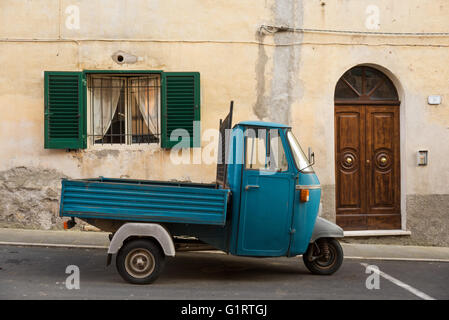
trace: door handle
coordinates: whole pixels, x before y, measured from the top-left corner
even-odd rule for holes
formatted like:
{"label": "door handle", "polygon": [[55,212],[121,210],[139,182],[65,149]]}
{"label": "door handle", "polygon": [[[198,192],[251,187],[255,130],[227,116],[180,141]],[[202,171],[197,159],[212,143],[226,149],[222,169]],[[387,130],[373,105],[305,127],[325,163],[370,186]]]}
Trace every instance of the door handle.
{"label": "door handle", "polygon": [[245,188],[245,190],[250,190],[248,189],[255,188],[253,189],[259,188],[259,185],[247,185]]}

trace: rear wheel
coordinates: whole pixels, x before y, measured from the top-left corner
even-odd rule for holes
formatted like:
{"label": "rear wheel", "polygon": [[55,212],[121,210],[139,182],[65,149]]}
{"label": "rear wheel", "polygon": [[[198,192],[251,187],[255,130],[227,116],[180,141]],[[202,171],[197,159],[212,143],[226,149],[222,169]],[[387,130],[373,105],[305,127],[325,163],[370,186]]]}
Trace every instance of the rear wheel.
{"label": "rear wheel", "polygon": [[156,280],[163,268],[165,260],[165,256],[160,247],[150,240],[139,239],[128,242],[119,250],[116,260],[116,266],[119,273],[125,281],[134,284],[148,284]]}
{"label": "rear wheel", "polygon": [[324,275],[330,275],[334,273],[339,269],[342,264],[343,260],[343,251],[340,244],[336,239],[330,238],[322,238],[311,244],[310,243],[307,252],[303,256],[303,261],[306,266],[313,274]]}

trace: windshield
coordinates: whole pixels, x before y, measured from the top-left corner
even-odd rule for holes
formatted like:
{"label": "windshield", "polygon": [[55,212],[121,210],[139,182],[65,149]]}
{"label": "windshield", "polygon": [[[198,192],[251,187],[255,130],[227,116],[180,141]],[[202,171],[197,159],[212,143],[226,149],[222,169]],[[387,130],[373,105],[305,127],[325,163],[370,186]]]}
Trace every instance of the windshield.
{"label": "windshield", "polygon": [[301,172],[310,173],[314,172],[311,166],[310,165],[308,160],[301,148],[297,140],[290,130],[287,133],[287,137],[290,145],[291,147],[292,153],[297,167]]}

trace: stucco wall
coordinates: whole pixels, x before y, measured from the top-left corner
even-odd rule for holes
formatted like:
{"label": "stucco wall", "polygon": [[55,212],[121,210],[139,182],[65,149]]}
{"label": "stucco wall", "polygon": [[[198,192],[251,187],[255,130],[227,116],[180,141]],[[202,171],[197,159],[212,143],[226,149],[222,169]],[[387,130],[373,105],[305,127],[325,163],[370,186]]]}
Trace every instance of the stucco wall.
{"label": "stucco wall", "polygon": [[[102,176],[168,180],[176,179],[203,182],[215,181],[215,164],[172,165],[168,151],[164,151],[157,145],[125,146],[91,146],[85,150],[72,151],[44,149],[44,125],[43,116],[44,96],[43,71],[79,71],[88,69],[190,71],[201,73],[201,132],[218,127],[218,120],[227,114],[230,100],[236,100],[235,121],[258,118],[253,113],[253,105],[257,99],[255,62],[260,52],[258,26],[272,18],[272,3],[268,1],[126,1],[119,2],[99,1],[65,1],[35,0],[31,1],[1,1],[0,6],[0,37],[1,41],[0,64],[0,106],[3,114],[0,127],[2,154],[0,165],[4,203],[0,216],[4,226],[15,222],[24,227],[50,228],[58,226],[58,220],[39,218],[50,212],[56,217],[58,207],[53,205],[31,211],[18,194],[23,191],[37,198],[41,196],[39,177],[28,172],[52,171],[51,191],[58,193],[59,178],[66,177],[77,178]],[[137,63],[120,65],[112,60],[111,55],[120,50],[139,57]],[[66,9],[75,4],[79,10],[79,29],[67,28],[67,21],[74,12]],[[21,180],[28,179],[29,188],[18,182],[15,188],[9,188],[7,178]],[[272,55],[273,46],[268,45],[265,51],[268,57]],[[203,146],[210,141],[204,140]]]}
{"label": "stucco wall", "polygon": [[[157,146],[93,147],[81,151],[47,150],[43,148],[44,131],[43,112],[43,71],[50,70],[76,71],[90,69],[132,70],[197,71],[201,73],[201,132],[217,127],[219,118],[226,115],[230,99],[235,101],[235,122],[242,120],[267,120],[291,124],[305,149],[311,145],[316,155],[315,169],[323,186],[323,207],[325,216],[335,219],[335,202],[333,102],[335,84],[344,72],[355,65],[368,64],[385,72],[394,82],[399,92],[401,101],[401,183],[403,219],[419,244],[425,237],[414,236],[427,233],[420,222],[428,213],[420,215],[420,211],[439,212],[442,229],[439,236],[449,245],[449,238],[444,232],[449,226],[446,200],[425,202],[411,199],[449,195],[449,163],[445,160],[449,153],[449,122],[449,77],[447,36],[405,36],[316,32],[296,32],[258,33],[259,27],[264,24],[312,29],[394,32],[443,32],[449,29],[449,6],[444,0],[426,1],[405,1],[332,0],[326,1],[287,0],[153,1],[133,0],[114,2],[99,0],[85,1],[51,0],[15,1],[5,0],[0,2],[0,73],[1,143],[0,172],[2,177],[21,176],[32,178],[29,172],[43,172],[53,178],[52,191],[57,192],[58,179],[64,176],[75,178],[105,176],[171,180],[175,179],[209,182],[215,179],[215,165],[172,165],[168,154]],[[18,221],[25,227],[48,228],[58,226],[57,219],[38,219],[40,211],[11,205],[22,201],[12,187],[8,189],[6,177],[0,188],[9,206],[2,206],[0,220],[5,225]],[[133,64],[117,65],[110,56],[119,50],[138,56],[138,61]],[[372,12],[366,9],[373,4],[379,9],[379,29],[368,29],[366,23]],[[66,27],[72,11],[65,12],[73,4],[79,9],[79,29]],[[416,151],[420,149],[429,149],[429,166],[421,167],[416,166]],[[442,95],[442,104],[433,107],[427,104],[427,95]],[[50,205],[40,210],[56,216],[58,206]],[[37,197],[42,196],[40,189],[32,187]],[[37,218],[26,219],[27,213]],[[210,141],[202,141],[203,148]]]}
{"label": "stucco wall", "polygon": [[[2,20],[0,37],[4,39],[0,61],[4,66],[1,70],[1,104],[4,115],[2,119],[1,135],[11,137],[3,142],[4,156],[0,163],[0,169],[4,170],[15,166],[48,167],[57,168],[71,177],[115,175],[145,178],[171,179],[183,177],[197,181],[213,181],[215,166],[188,169],[169,166],[168,153],[155,146],[134,147],[116,148],[93,148],[83,151],[68,153],[63,150],[44,150],[43,145],[43,71],[48,70],[74,71],[87,69],[197,71],[201,73],[201,124],[202,130],[217,127],[219,118],[225,115],[231,99],[236,100],[237,120],[251,118],[251,105],[256,99],[254,62],[257,58],[258,50],[256,39],[256,28],[270,11],[269,6],[238,2],[228,7],[226,2],[175,1],[171,3],[167,1],[133,1],[104,7],[104,1],[77,2],[61,1],[59,6],[53,1],[31,1],[33,6],[14,1],[7,1],[0,4],[6,19]],[[80,29],[75,31],[66,29],[64,10],[70,4],[78,4],[80,9]],[[119,49],[140,57],[139,61],[131,65],[117,65],[110,56]],[[13,23],[12,17],[43,16],[48,18]],[[172,12],[175,5],[177,12],[189,12],[189,15],[177,15]],[[37,37],[41,41],[30,41]],[[13,137],[8,133],[15,131]],[[249,10],[253,14],[248,17]]]}

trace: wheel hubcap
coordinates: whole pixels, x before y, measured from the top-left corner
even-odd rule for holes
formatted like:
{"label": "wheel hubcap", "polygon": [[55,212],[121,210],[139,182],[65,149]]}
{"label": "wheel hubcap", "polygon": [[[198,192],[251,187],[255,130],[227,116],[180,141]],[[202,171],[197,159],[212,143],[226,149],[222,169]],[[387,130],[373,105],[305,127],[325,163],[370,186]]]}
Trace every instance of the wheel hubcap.
{"label": "wheel hubcap", "polygon": [[155,262],[154,257],[152,253],[145,249],[139,248],[140,249],[135,249],[129,252],[125,260],[125,268],[128,273],[132,276],[136,278],[144,278],[149,276],[154,270],[155,266]]}
{"label": "wheel hubcap", "polygon": [[332,247],[334,246],[329,246],[329,253],[327,257],[321,257],[315,260],[316,264],[320,266],[322,268],[329,268],[333,266],[336,261],[336,253],[334,248]]}

